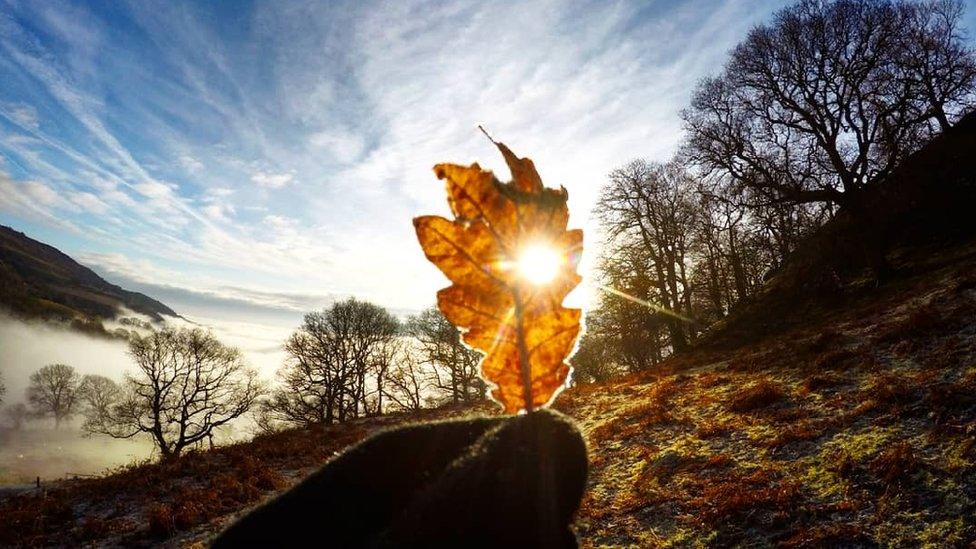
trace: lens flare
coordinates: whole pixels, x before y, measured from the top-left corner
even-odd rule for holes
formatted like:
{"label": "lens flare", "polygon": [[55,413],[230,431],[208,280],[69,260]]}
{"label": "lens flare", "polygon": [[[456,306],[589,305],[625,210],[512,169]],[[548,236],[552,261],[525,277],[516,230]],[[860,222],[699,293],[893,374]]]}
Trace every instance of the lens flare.
{"label": "lens flare", "polygon": [[517,266],[520,275],[533,284],[542,285],[551,282],[556,276],[563,263],[563,258],[556,250],[544,245],[535,244],[525,247],[519,255]]}

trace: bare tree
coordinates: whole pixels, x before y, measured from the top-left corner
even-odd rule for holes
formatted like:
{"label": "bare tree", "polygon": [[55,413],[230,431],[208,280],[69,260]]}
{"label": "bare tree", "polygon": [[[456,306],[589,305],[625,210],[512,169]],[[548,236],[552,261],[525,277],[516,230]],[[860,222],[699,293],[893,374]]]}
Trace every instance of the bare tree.
{"label": "bare tree", "polygon": [[305,426],[332,423],[336,418],[348,374],[344,364],[328,345],[331,338],[325,313],[309,313],[305,317],[302,327],[288,338],[284,346],[287,357],[285,364],[278,371],[279,385],[261,405],[261,414],[267,424],[280,423]]}
{"label": "bare tree", "polygon": [[655,290],[654,295],[638,295],[633,297],[654,302],[662,309],[676,313],[666,317],[672,348],[679,352],[688,347],[690,334],[678,317],[689,314],[692,299],[689,281],[689,257],[692,241],[692,230],[695,211],[692,192],[694,183],[689,174],[674,163],[660,164],[636,160],[610,173],[609,182],[603,189],[595,210],[603,226],[607,239],[607,267],[633,268],[637,255],[631,252],[626,265],[615,262],[614,256],[638,249],[646,266],[646,271],[635,270],[633,275],[645,277]]}
{"label": "bare tree", "polygon": [[391,359],[395,352],[395,341],[399,336],[399,322],[390,313],[377,305],[352,299],[331,305],[330,309],[306,314],[302,325],[285,343],[287,361],[277,374],[282,385],[261,406],[269,420],[299,425],[327,424],[382,411],[385,382]]}
{"label": "bare tree", "polygon": [[966,44],[962,33],[963,3],[958,0],[927,0],[919,2],[905,2],[898,5],[905,19],[901,36],[903,43],[898,49],[898,63],[908,81],[914,84],[916,93],[924,99],[923,104],[928,110],[924,114],[934,118],[940,130],[944,131],[951,127],[958,117],[973,107],[976,90],[976,60],[973,49]]}
{"label": "bare tree", "polygon": [[239,351],[221,344],[211,333],[198,329],[173,329],[169,328],[130,340],[129,353],[137,367],[137,372],[126,376],[122,397],[116,403],[109,405],[106,414],[84,424],[87,432],[120,438],[129,438],[144,434],[151,438],[164,459],[176,458],[188,447],[208,442],[213,445],[214,431],[246,413],[264,391],[253,370],[245,364]]}
{"label": "bare tree", "polygon": [[574,384],[603,383],[620,374],[622,370],[615,356],[614,339],[612,335],[590,315],[587,319],[587,330],[581,338],[577,352],[572,357],[573,376],[572,380]]}
{"label": "bare tree", "polygon": [[82,412],[86,419],[86,423],[98,423],[104,418],[108,417],[111,411],[111,406],[118,403],[122,395],[121,389],[116,382],[104,376],[91,374],[83,377],[78,389],[78,395],[83,407]]}
{"label": "bare tree", "polygon": [[[817,219],[836,205],[853,216],[861,233],[865,257],[879,278],[888,273],[886,229],[866,202],[867,190],[884,182],[903,159],[920,147],[938,128],[947,129],[962,112],[972,107],[976,81],[976,63],[972,49],[963,43],[960,30],[962,5],[954,0],[899,1],[845,0],[802,0],[778,12],[771,23],[758,26],[734,50],[722,74],[701,82],[683,116],[689,136],[682,155],[701,169],[705,177],[717,177],[743,205],[764,209],[767,229],[785,229],[783,243],[792,240],[790,223],[800,217]],[[826,205],[826,209],[799,206]]]}
{"label": "bare tree", "polygon": [[5,385],[3,381],[2,372],[0,372],[0,403],[2,403],[7,390]]}
{"label": "bare tree", "polygon": [[404,345],[396,359],[395,364],[388,377],[389,390],[387,394],[395,407],[403,411],[418,412],[424,408],[424,404],[430,397],[437,387],[436,383],[429,366],[425,368],[424,364],[415,349],[411,349],[408,345]]}
{"label": "bare tree", "polygon": [[826,221],[834,212],[828,203],[799,205],[780,202],[745,204],[731,190],[725,177],[712,177],[698,182],[693,240],[694,244],[692,285],[697,288],[694,304],[695,318],[700,321],[713,322],[721,318],[739,302],[750,298],[758,289],[767,273],[779,266],[804,238]]}
{"label": "bare tree", "polygon": [[52,364],[43,367],[30,376],[30,383],[27,390],[27,398],[33,413],[39,417],[54,417],[55,427],[59,428],[63,421],[72,417],[77,410],[78,402],[78,389],[81,379],[73,367],[63,364]]}
{"label": "bare tree", "polygon": [[28,419],[30,419],[30,411],[24,403],[18,403],[16,404],[7,406],[4,410],[4,415],[9,427],[14,430],[21,430]]}
{"label": "bare tree", "polygon": [[788,256],[809,236],[833,216],[836,208],[830,203],[791,204],[780,202],[774,202],[757,205],[749,209],[750,225],[757,239],[759,246],[766,250],[769,255],[767,267],[774,269],[783,264]]}
{"label": "bare tree", "polygon": [[385,412],[385,397],[389,394],[387,382],[392,368],[396,368],[396,360],[406,354],[407,342],[400,337],[401,328],[399,320],[383,310],[384,315],[377,316],[376,329],[382,335],[377,340],[367,366],[375,389],[372,407],[366,411],[374,416]]}
{"label": "bare tree", "polygon": [[664,164],[636,160],[614,171],[602,191],[594,213],[601,221],[606,241],[597,271],[598,282],[605,290],[598,307],[587,315],[588,336],[582,341],[579,362],[584,377],[590,369],[594,380],[606,374],[596,360],[606,360],[608,370],[640,371],[651,367],[673,352],[678,352],[690,346],[703,328],[725,316],[737,303],[747,298],[759,287],[773,260],[755,216],[727,192],[727,187],[703,182],[674,161]]}
{"label": "bare tree", "polygon": [[691,158],[707,171],[718,170],[731,176],[736,184],[754,189],[754,199],[795,203],[830,202],[859,211],[862,190],[884,179],[901,159],[916,148],[933,110],[919,107],[923,100],[916,86],[908,82],[898,61],[904,42],[905,14],[892,3],[861,0],[804,0],[779,12],[771,24],[758,26],[736,47],[722,76],[704,81],[694,93],[691,107],[684,112]]}
{"label": "bare tree", "polygon": [[963,7],[957,0],[878,2],[863,0],[803,0],[778,12],[771,24],[758,26],[736,47],[722,75],[703,81],[694,93],[691,105],[683,114],[689,134],[688,153],[707,172],[716,170],[731,176],[736,185],[754,190],[751,200],[793,203],[831,202],[859,213],[862,190],[884,179],[899,162],[923,142],[930,119],[946,130],[960,113],[973,105],[976,71],[973,50],[963,42],[960,29]]}
{"label": "bare tree", "polygon": [[701,185],[697,193],[697,208],[693,233],[693,245],[695,265],[691,283],[701,289],[696,294],[698,299],[695,305],[698,320],[716,321],[724,317],[734,304],[749,297],[756,282],[748,276],[746,245],[750,237],[745,210],[714,194]]}
{"label": "bare tree", "polygon": [[484,397],[485,386],[478,374],[478,368],[482,355],[466,346],[461,340],[459,332],[436,307],[431,307],[408,319],[406,323],[406,333],[416,340],[418,353],[423,357],[423,361],[431,367],[435,386],[446,394],[449,401],[454,403],[467,402]]}
{"label": "bare tree", "polygon": [[[631,372],[643,371],[652,367],[669,354],[672,349],[670,338],[672,327],[670,316],[650,306],[651,302],[656,302],[659,285],[655,282],[652,256],[640,242],[624,243],[617,239],[613,246],[605,249],[606,256],[599,262],[597,275],[600,284],[606,288],[612,288],[614,292],[601,295],[598,307],[587,313],[587,332],[592,336],[581,342],[580,349],[585,357],[589,351],[582,346],[591,342],[604,344],[614,363],[614,367]],[[575,357],[571,363],[576,364]]]}

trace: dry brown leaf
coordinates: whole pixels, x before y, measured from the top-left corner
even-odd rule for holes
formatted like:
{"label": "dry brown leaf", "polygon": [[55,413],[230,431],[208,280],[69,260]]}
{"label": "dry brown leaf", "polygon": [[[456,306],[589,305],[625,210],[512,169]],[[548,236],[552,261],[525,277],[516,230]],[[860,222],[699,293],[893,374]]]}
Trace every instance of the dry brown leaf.
{"label": "dry brown leaf", "polygon": [[[581,310],[562,307],[563,299],[581,280],[576,270],[582,251],[582,230],[565,230],[568,220],[567,191],[545,188],[530,159],[516,157],[504,144],[496,143],[512,173],[513,181],[501,184],[490,171],[482,170],[477,163],[467,167],[444,163],[433,167],[438,178],[445,180],[454,221],[439,216],[424,216],[413,219],[417,234],[426,255],[454,284],[438,292],[438,307],[463,334],[464,342],[485,354],[481,367],[482,377],[494,386],[490,394],[510,413],[546,406],[565,385],[570,369],[565,361],[573,351],[580,329]],[[538,266],[541,274],[552,274],[551,281],[527,276],[526,270]]]}

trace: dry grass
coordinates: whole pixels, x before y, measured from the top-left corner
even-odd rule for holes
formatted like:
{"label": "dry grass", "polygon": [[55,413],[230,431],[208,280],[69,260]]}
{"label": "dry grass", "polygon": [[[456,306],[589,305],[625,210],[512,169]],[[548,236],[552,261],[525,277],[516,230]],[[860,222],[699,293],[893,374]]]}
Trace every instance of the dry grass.
{"label": "dry grass", "polygon": [[920,463],[916,453],[911,444],[906,441],[899,441],[889,446],[874,459],[869,465],[869,469],[886,486],[899,485],[903,486],[911,484],[914,474],[918,472]]}
{"label": "dry grass", "polygon": [[[891,293],[831,315],[829,326],[811,326],[703,360],[682,358],[685,367],[636,378],[603,392],[588,387],[585,398],[572,396],[572,405],[562,408],[582,423],[593,455],[590,487],[581,508],[578,530],[585,546],[691,547],[696,546],[866,547],[883,546],[966,546],[976,541],[976,398],[976,314],[971,314],[976,298],[970,284],[957,284],[957,273],[976,269],[976,258],[948,273],[922,276]],[[640,397],[668,394],[655,405]],[[922,307],[916,303],[918,296],[926,296]]]}
{"label": "dry grass", "polygon": [[727,408],[731,411],[739,413],[753,412],[762,409],[766,408],[783,400],[786,394],[782,387],[777,383],[769,379],[762,379],[743,388],[731,396],[727,403]]}
{"label": "dry grass", "polygon": [[812,374],[804,379],[799,391],[801,396],[806,396],[812,393],[821,393],[825,390],[837,387],[843,383],[842,379],[836,375],[833,375],[829,374]]}
{"label": "dry grass", "polygon": [[[787,547],[966,546],[976,542],[976,285],[976,254],[949,270],[925,273],[842,309],[832,309],[822,325],[808,325],[740,348],[702,349],[667,362],[659,370],[637,373],[606,384],[572,388],[557,399],[556,407],[576,419],[588,441],[591,470],[576,527],[583,546],[696,547],[735,546]],[[250,443],[187,456],[175,463],[135,465],[103,479],[65,482],[42,495],[19,496],[0,502],[0,545],[172,543],[204,542],[227,518],[296,481],[311,468],[378,428],[404,419],[391,418],[382,422],[352,424],[319,432],[290,432],[259,438]]]}
{"label": "dry grass", "polygon": [[861,353],[852,349],[842,348],[827,351],[819,355],[814,362],[813,366],[815,371],[822,372],[833,370],[842,370],[858,364],[858,360],[864,357]]}

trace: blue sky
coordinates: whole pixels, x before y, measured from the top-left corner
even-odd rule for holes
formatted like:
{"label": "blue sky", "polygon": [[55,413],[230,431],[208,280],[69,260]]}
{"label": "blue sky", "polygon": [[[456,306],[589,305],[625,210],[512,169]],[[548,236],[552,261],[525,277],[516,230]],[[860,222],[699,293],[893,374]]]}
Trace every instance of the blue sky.
{"label": "blue sky", "polygon": [[620,2],[306,2],[0,2],[0,222],[61,248],[115,282],[143,289],[180,309],[208,304],[238,316],[258,311],[291,315],[351,294],[401,310],[414,310],[430,304],[443,279],[423,258],[409,219],[423,213],[447,213],[442,188],[429,169],[436,161],[479,162],[507,178],[498,154],[475,127],[482,124],[521,155],[532,156],[549,186],[565,185],[571,194],[572,225],[589,227],[592,201],[609,170],[635,157],[666,159],[680,140],[679,112],[697,79],[719,70],[728,50],[781,3],[745,0]]}

